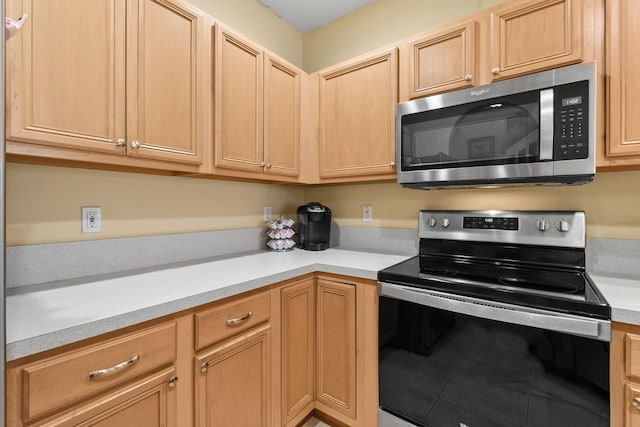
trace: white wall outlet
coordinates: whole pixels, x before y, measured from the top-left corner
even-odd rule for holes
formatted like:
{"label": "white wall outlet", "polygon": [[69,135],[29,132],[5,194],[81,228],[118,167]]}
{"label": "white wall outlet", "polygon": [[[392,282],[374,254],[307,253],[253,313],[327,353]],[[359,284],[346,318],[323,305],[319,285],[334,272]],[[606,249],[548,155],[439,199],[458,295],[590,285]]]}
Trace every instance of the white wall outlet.
{"label": "white wall outlet", "polygon": [[362,206],[362,217],[363,221],[368,222],[372,221],[372,206],[370,205],[366,205]]}
{"label": "white wall outlet", "polygon": [[272,207],[264,207],[264,221],[270,221],[272,218]]}
{"label": "white wall outlet", "polygon": [[82,207],[82,233],[97,233],[101,232],[101,207]]}

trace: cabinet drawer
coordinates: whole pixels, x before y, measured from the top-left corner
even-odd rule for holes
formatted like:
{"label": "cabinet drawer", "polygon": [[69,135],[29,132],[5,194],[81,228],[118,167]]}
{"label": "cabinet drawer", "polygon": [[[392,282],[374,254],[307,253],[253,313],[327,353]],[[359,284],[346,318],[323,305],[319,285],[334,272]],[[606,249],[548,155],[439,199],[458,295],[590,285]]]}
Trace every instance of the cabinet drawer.
{"label": "cabinet drawer", "polygon": [[625,372],[627,376],[640,381],[640,335],[627,333],[625,336]]}
{"label": "cabinet drawer", "polygon": [[270,316],[270,294],[267,292],[250,297],[220,305],[208,310],[200,312],[195,315],[196,334],[196,350],[220,341],[268,320]]}
{"label": "cabinet drawer", "polygon": [[124,337],[50,358],[36,364],[23,368],[24,419],[27,420],[119,384],[157,368],[173,363],[176,357],[176,324],[172,323],[128,335]]}

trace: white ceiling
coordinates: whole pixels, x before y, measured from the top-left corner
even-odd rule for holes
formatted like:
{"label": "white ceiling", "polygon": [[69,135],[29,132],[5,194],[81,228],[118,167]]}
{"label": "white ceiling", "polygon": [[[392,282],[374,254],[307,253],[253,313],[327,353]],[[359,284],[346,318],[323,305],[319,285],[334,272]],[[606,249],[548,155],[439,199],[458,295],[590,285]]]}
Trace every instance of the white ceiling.
{"label": "white ceiling", "polygon": [[296,28],[304,32],[308,32],[327,24],[363,6],[372,2],[374,0],[256,0],[262,5],[272,10],[279,16],[284,19]]}

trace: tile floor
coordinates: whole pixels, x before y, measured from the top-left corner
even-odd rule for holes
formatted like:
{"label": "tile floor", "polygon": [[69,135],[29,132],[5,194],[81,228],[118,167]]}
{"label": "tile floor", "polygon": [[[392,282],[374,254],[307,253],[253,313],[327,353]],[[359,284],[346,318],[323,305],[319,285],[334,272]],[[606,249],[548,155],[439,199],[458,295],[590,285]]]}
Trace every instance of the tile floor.
{"label": "tile floor", "polygon": [[331,427],[331,426],[313,417],[312,417],[304,423],[301,427]]}

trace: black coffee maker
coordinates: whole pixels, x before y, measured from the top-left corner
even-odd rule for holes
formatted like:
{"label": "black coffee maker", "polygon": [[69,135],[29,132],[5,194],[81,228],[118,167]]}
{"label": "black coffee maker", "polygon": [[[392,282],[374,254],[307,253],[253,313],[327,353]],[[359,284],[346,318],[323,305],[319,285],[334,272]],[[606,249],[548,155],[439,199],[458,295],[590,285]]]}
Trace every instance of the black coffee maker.
{"label": "black coffee maker", "polygon": [[315,251],[328,249],[329,245],[331,222],[331,209],[316,202],[311,202],[297,208],[298,233],[299,241],[299,247],[302,249]]}

